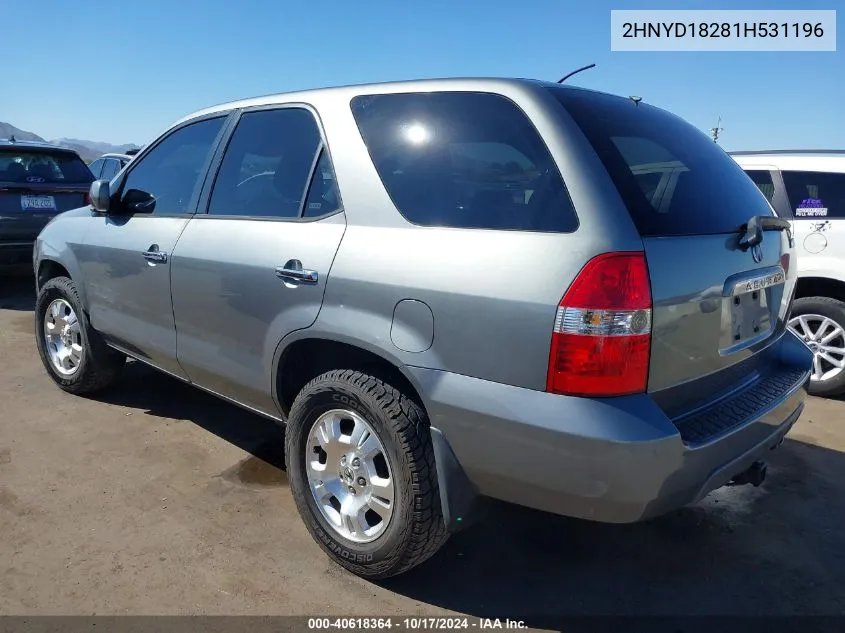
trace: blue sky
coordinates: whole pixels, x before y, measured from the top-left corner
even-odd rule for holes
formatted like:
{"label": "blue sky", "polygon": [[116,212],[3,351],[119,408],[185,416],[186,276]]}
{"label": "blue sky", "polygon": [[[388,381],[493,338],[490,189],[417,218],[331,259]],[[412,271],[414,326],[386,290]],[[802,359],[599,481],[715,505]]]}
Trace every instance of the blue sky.
{"label": "blue sky", "polygon": [[0,119],[48,138],[71,137],[119,143],[146,143],[179,117],[209,105],[244,97],[310,87],[412,78],[454,76],[522,76],[555,80],[576,67],[596,62],[597,67],[573,78],[570,83],[619,94],[642,96],[646,102],[671,110],[705,130],[723,116],[722,145],[727,149],[784,147],[845,148],[845,53],[840,36],[836,52],[651,53],[610,51],[610,10],[620,9],[835,9],[841,0],[698,1],[636,0],[429,0],[410,2],[380,0],[304,2],[293,0],[142,0],[135,2],[79,1],[32,4],[25,1],[4,4],[3,89],[0,95]]}

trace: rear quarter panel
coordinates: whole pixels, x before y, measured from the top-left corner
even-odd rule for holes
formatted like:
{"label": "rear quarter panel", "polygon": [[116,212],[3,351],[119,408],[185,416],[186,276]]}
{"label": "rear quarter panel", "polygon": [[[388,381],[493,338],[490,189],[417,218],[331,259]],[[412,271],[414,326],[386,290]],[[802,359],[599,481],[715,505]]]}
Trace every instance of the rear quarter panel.
{"label": "rear quarter panel", "polygon": [[[339,93],[313,103],[322,118],[349,224],[331,271],[323,306],[310,332],[360,344],[407,365],[438,369],[533,389],[545,389],[550,341],[557,305],[574,277],[592,256],[611,250],[642,250],[643,245],[607,175],[583,137],[557,103],[533,86],[468,80],[454,90],[492,91],[510,98],[530,117],[557,163],[578,214],[580,228],[568,234],[419,227],[407,222],[392,204],[370,159],[349,106],[355,92]],[[434,316],[432,345],[423,351],[404,351],[395,345],[391,332],[396,304],[406,298],[426,303]],[[425,324],[413,333],[414,323],[402,323],[404,340],[430,337]],[[425,85],[416,85],[414,91],[425,90]],[[384,91],[403,91],[394,87]]]}

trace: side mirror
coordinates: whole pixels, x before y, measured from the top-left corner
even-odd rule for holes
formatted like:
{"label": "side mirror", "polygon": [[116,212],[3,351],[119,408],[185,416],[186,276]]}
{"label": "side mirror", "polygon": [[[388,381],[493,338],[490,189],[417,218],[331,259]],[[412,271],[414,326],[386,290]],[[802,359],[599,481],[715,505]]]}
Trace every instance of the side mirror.
{"label": "side mirror", "polygon": [[144,191],[136,189],[130,189],[123,194],[122,205],[128,214],[148,214],[153,213],[156,205],[156,198],[152,195]]}
{"label": "side mirror", "polygon": [[89,195],[91,203],[95,210],[102,213],[108,213],[110,202],[110,189],[108,180],[97,180],[91,183],[89,191]]}

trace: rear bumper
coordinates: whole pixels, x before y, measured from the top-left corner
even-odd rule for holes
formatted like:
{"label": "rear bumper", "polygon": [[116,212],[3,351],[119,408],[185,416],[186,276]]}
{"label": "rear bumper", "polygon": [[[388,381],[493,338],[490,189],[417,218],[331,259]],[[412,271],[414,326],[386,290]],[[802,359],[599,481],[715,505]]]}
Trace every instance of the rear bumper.
{"label": "rear bumper", "polygon": [[31,239],[0,240],[0,266],[18,266],[32,268],[33,262],[33,254],[35,235]]}
{"label": "rear bumper", "polygon": [[[732,426],[719,428],[713,436],[694,444],[684,441],[678,428],[647,394],[608,399],[573,398],[519,388],[435,370],[410,368],[420,385],[435,435],[439,433],[477,494],[563,515],[611,523],[627,523],[646,519],[697,501],[713,490],[724,485],[780,443],[803,411],[811,361],[810,351],[794,336],[786,332],[777,343],[779,363],[795,377],[794,382]],[[733,412],[742,404],[739,393],[727,404]],[[451,497],[466,497],[465,490]],[[460,508],[446,514],[460,514]]]}

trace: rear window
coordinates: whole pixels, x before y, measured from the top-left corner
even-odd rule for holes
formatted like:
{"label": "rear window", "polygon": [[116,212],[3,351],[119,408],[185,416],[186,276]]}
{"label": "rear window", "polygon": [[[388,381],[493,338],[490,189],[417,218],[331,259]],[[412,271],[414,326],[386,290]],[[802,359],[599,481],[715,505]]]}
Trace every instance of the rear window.
{"label": "rear window", "polygon": [[571,232],[577,228],[577,218],[557,167],[538,133],[524,113],[510,100],[492,93],[435,92],[361,96],[352,100],[351,107],[369,154],[388,193],[401,214],[409,221],[417,225],[548,232]]}
{"label": "rear window", "polygon": [[735,162],[703,132],[668,112],[625,98],[574,89],[548,88],[579,126],[602,161],[626,205],[637,228],[642,236],[667,236],[734,232],[753,215],[772,216],[773,212],[762,193]]}
{"label": "rear window", "polygon": [[86,184],[93,181],[94,177],[87,165],[75,153],[58,151],[34,151],[3,148],[0,152],[0,181],[10,183],[33,184]]}

